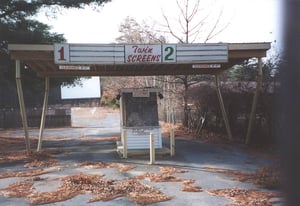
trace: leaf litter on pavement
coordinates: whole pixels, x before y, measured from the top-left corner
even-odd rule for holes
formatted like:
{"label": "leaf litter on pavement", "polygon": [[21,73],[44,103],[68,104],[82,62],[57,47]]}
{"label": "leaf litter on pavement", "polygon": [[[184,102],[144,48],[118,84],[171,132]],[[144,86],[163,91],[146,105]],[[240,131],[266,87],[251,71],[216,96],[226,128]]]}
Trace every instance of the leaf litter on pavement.
{"label": "leaf litter on pavement", "polygon": [[[101,201],[108,201],[120,197],[126,197],[140,205],[145,205],[158,202],[171,200],[171,198],[154,187],[149,186],[139,181],[145,179],[152,182],[182,182],[181,191],[188,192],[203,192],[202,188],[195,185],[195,180],[182,178],[174,176],[175,173],[184,173],[188,171],[166,166],[160,168],[160,173],[146,173],[130,179],[121,180],[109,179],[104,179],[102,174],[83,174],[83,173],[67,176],[60,179],[60,186],[56,191],[46,192],[40,192],[35,189],[34,185],[34,181],[44,181],[39,176],[55,170],[43,169],[46,167],[56,167],[60,164],[52,155],[64,153],[62,150],[54,149],[46,149],[39,153],[33,151],[29,157],[24,149],[18,149],[22,144],[22,138],[0,138],[0,139],[1,144],[0,163],[22,161],[25,163],[24,167],[31,168],[41,168],[39,169],[28,169],[24,171],[16,171],[0,173],[0,178],[19,177],[20,181],[11,184],[5,188],[0,190],[0,195],[13,198],[28,198],[31,205],[51,203],[62,201],[69,199],[81,194],[93,194],[88,202]],[[229,188],[217,190],[204,190],[209,194],[227,198],[233,201],[232,206],[249,205],[267,206],[272,205],[271,199],[275,197],[282,197],[282,194],[273,192],[262,192],[258,190],[248,190],[237,188]],[[258,177],[264,177],[263,181],[266,181],[266,173],[271,173],[269,168],[263,167],[254,174],[245,174],[238,171],[230,171],[213,168],[204,168],[208,171],[213,172],[220,172],[233,175],[240,181],[254,181]],[[120,172],[125,172],[134,168],[134,166],[117,163],[89,162],[83,162],[78,166],[92,169],[115,168]],[[35,143],[36,139],[30,139]]]}

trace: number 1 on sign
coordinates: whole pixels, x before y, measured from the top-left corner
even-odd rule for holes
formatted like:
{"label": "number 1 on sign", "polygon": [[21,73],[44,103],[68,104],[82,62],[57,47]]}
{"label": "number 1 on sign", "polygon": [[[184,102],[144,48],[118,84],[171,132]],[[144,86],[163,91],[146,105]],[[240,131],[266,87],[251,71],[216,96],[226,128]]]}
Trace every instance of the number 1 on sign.
{"label": "number 1 on sign", "polygon": [[67,44],[55,44],[54,47],[54,53],[55,59],[55,63],[69,63],[69,45]]}
{"label": "number 1 on sign", "polygon": [[63,46],[57,51],[60,53],[60,57],[59,60],[65,60],[64,53],[64,47]]}

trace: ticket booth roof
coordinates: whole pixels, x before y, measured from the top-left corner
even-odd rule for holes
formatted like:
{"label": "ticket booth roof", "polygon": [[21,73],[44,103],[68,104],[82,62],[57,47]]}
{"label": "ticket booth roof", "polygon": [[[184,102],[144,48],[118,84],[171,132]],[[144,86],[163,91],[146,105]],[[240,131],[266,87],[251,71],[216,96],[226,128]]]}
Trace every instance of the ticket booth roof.
{"label": "ticket booth roof", "polygon": [[[220,63],[220,68],[200,68],[194,67],[195,63],[178,63],[156,64],[84,64],[80,66],[89,66],[90,70],[60,70],[59,65],[54,63],[54,45],[30,44],[9,44],[8,48],[11,58],[15,60],[20,60],[25,65],[37,73],[38,76],[45,77],[55,77],[78,76],[138,76],[161,75],[182,75],[205,74],[212,74],[212,75],[220,73],[230,68],[234,65],[241,63],[245,60],[252,58],[266,57],[266,53],[270,48],[270,43],[228,43],[228,62],[224,63]],[[73,66],[79,66],[77,64]]]}

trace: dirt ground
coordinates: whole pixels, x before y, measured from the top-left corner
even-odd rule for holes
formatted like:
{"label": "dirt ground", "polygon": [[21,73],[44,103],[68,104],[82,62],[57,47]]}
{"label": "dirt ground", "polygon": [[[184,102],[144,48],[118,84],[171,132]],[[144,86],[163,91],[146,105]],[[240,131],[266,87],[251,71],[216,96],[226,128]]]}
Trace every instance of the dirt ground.
{"label": "dirt ground", "polygon": [[[152,205],[232,205],[237,206],[244,205],[275,206],[284,205],[284,194],[280,191],[277,178],[280,178],[280,174],[274,173],[275,169],[270,159],[255,154],[242,146],[226,144],[220,145],[186,138],[178,131],[176,138],[176,154],[174,158],[167,155],[156,157],[155,165],[149,165],[149,156],[139,156],[123,159],[116,153],[116,143],[120,135],[120,128],[116,126],[119,120],[115,113],[101,115],[102,127],[86,127],[46,129],[42,152],[36,153],[38,129],[30,129],[31,154],[27,155],[24,144],[23,130],[0,130],[0,205]],[[163,143],[165,147],[169,147],[169,139],[165,136]],[[93,121],[99,121],[95,117]]]}

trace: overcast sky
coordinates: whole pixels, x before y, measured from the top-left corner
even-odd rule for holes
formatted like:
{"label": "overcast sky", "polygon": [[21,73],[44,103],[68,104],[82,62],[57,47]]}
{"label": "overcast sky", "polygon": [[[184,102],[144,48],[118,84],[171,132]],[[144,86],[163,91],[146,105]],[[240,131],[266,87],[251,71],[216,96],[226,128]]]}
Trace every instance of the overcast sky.
{"label": "overcast sky", "polygon": [[[46,18],[42,13],[37,17],[42,21],[52,26],[52,31],[65,34],[65,36],[70,43],[110,43],[115,42],[115,38],[119,36],[118,29],[120,25],[128,15],[139,22],[145,21],[151,25],[155,23],[157,27],[160,23],[165,23],[162,17],[163,12],[171,20],[177,20],[179,14],[176,0],[113,0],[97,10],[87,7],[83,10],[76,9],[63,11],[55,18]],[[221,23],[225,24],[229,23],[229,25],[224,32],[223,32],[210,42],[261,42],[272,41],[276,38],[274,34],[277,32],[280,19],[278,3],[282,0],[201,0],[201,4],[204,10],[199,12],[205,13],[209,12],[213,15],[218,15],[220,10],[223,9],[222,21]],[[174,42],[174,39],[168,39]]]}
{"label": "overcast sky", "polygon": [[[104,4],[102,8],[95,9],[87,7],[83,10],[74,9],[61,11],[55,18],[49,18],[43,13],[37,16],[38,20],[52,26],[52,32],[60,33],[64,35],[69,43],[115,43],[115,39],[121,34],[118,31],[120,25],[127,16],[134,18],[137,22],[142,23],[144,20],[148,24],[158,27],[165,22],[162,17],[163,13],[176,25],[179,14],[178,7],[175,0],[112,0],[112,2]],[[272,42],[273,47],[278,45],[280,30],[280,4],[282,0],[201,0],[202,13],[210,13],[210,15],[215,16],[222,10],[222,16],[221,25],[229,24],[227,28],[220,34],[209,42]],[[177,43],[175,39],[165,34],[168,38],[169,42]],[[94,79],[96,85],[98,80]],[[64,94],[69,93],[64,90]],[[99,95],[99,90],[95,92]]]}

